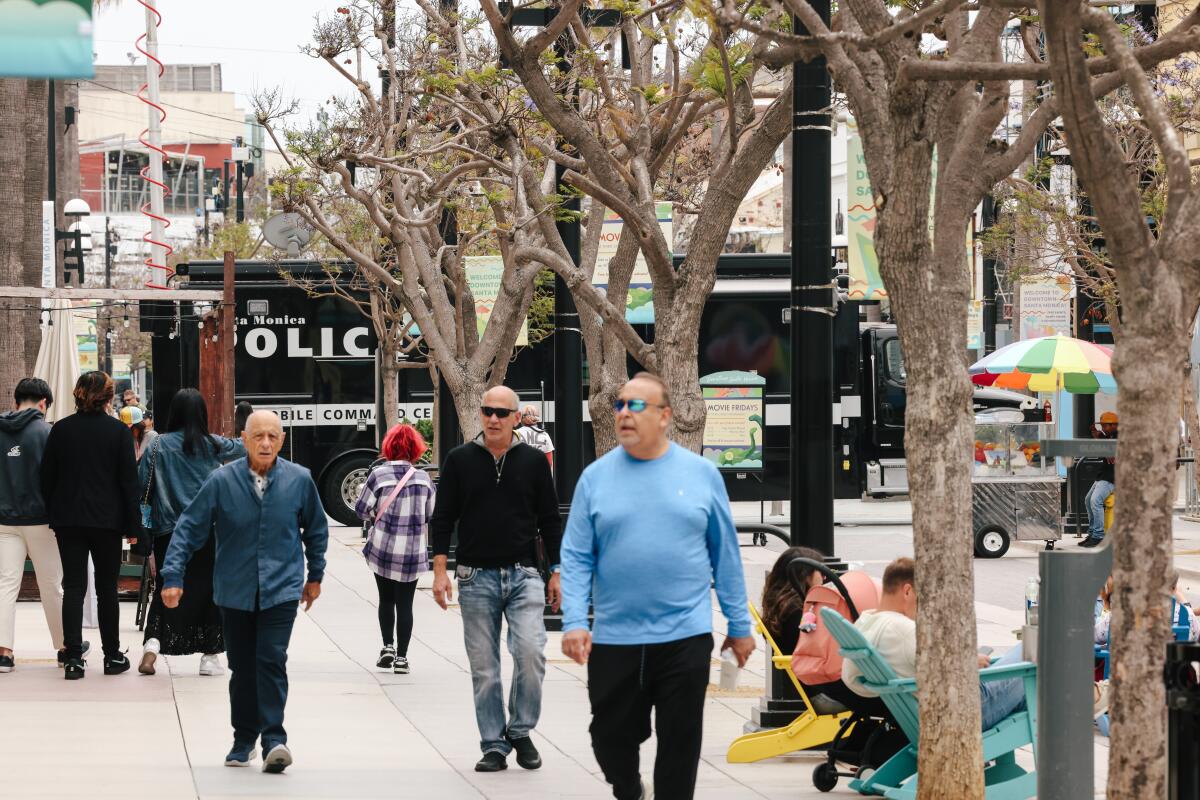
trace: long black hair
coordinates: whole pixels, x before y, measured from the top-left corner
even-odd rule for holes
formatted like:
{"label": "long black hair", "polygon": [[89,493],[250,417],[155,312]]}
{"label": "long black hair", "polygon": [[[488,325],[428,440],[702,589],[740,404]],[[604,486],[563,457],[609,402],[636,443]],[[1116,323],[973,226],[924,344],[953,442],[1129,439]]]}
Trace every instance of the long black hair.
{"label": "long black hair", "polygon": [[187,455],[196,455],[202,443],[206,443],[214,456],[218,451],[218,445],[209,432],[207,404],[201,394],[196,388],[184,388],[176,392],[172,399],[168,418],[167,433],[183,431],[183,452]]}
{"label": "long black hair", "polygon": [[253,408],[252,404],[244,400],[237,403],[235,409],[235,435],[240,436],[245,430],[248,418],[253,412]]}

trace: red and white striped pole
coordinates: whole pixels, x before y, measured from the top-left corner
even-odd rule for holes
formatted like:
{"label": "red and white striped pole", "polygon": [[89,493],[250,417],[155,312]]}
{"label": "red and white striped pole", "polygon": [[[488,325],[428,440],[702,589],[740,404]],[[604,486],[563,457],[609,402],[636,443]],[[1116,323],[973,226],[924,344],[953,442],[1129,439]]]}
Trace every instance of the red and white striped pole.
{"label": "red and white striped pole", "polygon": [[150,248],[145,263],[150,273],[145,285],[150,288],[167,289],[167,283],[173,272],[167,264],[168,258],[174,249],[166,242],[165,230],[171,224],[165,216],[164,197],[169,190],[164,181],[163,164],[166,154],[162,147],[161,123],[166,119],[166,111],[160,104],[159,80],[165,69],[158,57],[157,27],[161,24],[161,15],[155,7],[156,0],[137,0],[146,10],[146,33],[139,37],[135,45],[136,49],[146,57],[147,76],[146,83],[139,89],[138,98],[148,106],[149,125],[139,136],[139,142],[148,149],[148,164],[141,172],[141,177],[149,183],[149,202],[142,206],[141,212],[150,219],[150,231],[142,237]]}

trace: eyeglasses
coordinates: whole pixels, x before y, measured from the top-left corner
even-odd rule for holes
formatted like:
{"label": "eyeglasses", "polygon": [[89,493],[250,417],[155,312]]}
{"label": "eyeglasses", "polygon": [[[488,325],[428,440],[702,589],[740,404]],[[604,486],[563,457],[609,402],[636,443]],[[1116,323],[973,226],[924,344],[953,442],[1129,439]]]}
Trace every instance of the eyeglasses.
{"label": "eyeglasses", "polygon": [[516,409],[503,408],[499,407],[481,406],[481,414],[486,418],[494,415],[499,419],[506,419],[512,414],[516,413]]}
{"label": "eyeglasses", "polygon": [[665,405],[650,403],[642,399],[632,399],[628,400],[618,399],[613,402],[613,409],[618,413],[622,412],[627,407],[631,413],[641,413],[649,406],[660,408],[666,408]]}

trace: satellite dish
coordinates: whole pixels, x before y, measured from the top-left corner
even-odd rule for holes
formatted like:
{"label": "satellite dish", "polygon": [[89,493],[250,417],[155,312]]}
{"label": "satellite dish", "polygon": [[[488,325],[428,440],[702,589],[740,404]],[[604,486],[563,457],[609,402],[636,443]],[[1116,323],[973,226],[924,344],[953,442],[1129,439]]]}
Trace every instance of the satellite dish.
{"label": "satellite dish", "polygon": [[311,240],[313,231],[298,213],[280,213],[267,220],[262,229],[263,236],[272,246],[286,251],[288,257],[293,258],[299,257],[301,249]]}

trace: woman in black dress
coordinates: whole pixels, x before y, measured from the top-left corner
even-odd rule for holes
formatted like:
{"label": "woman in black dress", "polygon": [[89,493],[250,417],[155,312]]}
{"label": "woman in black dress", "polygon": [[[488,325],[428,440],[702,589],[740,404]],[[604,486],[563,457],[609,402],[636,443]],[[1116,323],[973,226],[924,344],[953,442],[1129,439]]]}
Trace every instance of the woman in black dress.
{"label": "woman in black dress", "polygon": [[[159,436],[138,464],[143,496],[150,497],[154,557],[156,566],[161,567],[178,517],[195,496],[207,477],[223,463],[245,455],[242,442],[209,434],[207,405],[197,389],[185,388],[176,393],[172,400],[166,433]],[[210,541],[194,555],[187,568],[183,598],[178,608],[166,609],[157,590],[147,614],[143,656],[138,670],[143,674],[154,674],[157,656],[201,653],[200,675],[221,675],[224,671],[218,656],[224,649],[221,621],[213,596],[214,540]]]}

